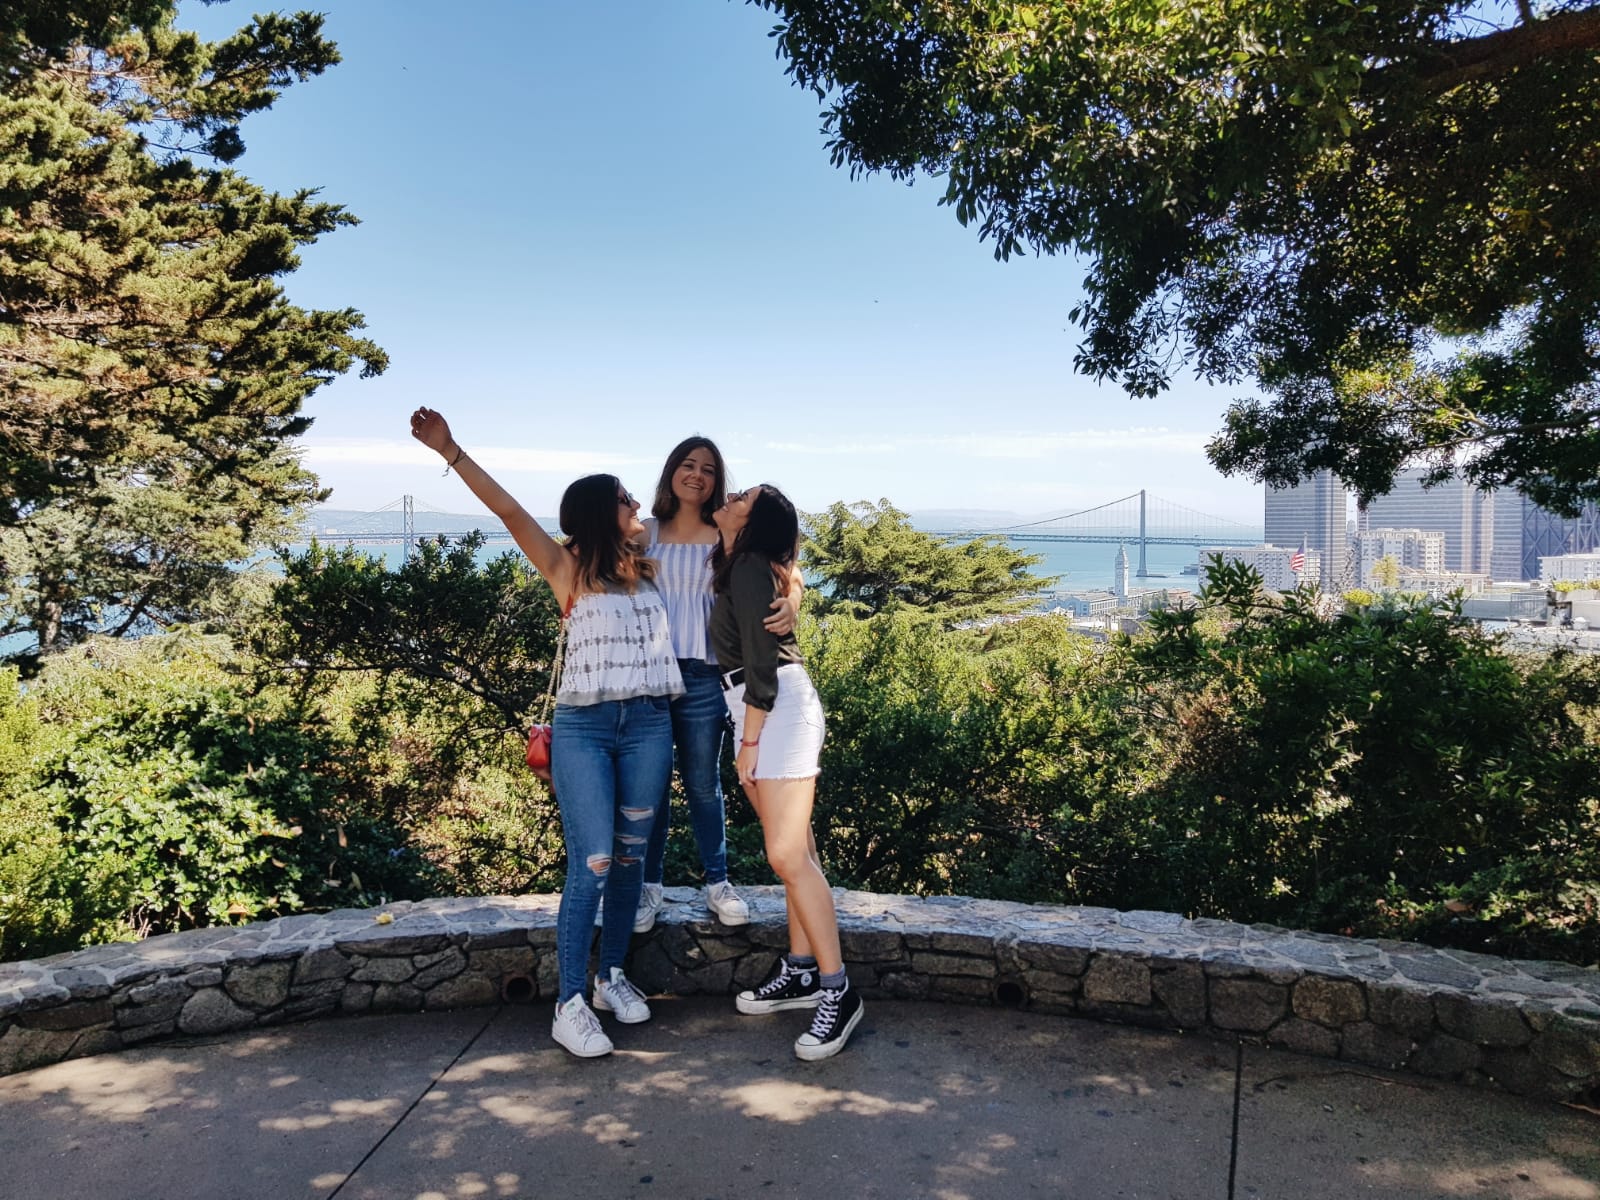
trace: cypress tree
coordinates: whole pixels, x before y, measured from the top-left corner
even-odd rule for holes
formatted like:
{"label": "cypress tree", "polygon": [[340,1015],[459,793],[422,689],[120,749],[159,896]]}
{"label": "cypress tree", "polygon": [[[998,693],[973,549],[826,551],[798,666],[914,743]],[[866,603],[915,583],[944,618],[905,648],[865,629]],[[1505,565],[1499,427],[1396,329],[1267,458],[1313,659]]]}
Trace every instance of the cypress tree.
{"label": "cypress tree", "polygon": [[299,464],[293,443],[311,424],[301,407],[314,390],[351,368],[372,376],[388,364],[355,310],[311,311],[289,303],[279,281],[298,267],[298,249],[356,218],[307,189],[286,196],[265,191],[231,166],[244,151],[239,122],[270,106],[286,85],[319,74],[339,59],[316,14],[258,16],[231,37],[210,44],[173,26],[176,5],[168,0],[25,0],[0,16],[0,634],[28,632],[46,654],[101,630],[115,634],[197,617],[215,602],[234,562],[287,534],[319,492],[316,477]]}

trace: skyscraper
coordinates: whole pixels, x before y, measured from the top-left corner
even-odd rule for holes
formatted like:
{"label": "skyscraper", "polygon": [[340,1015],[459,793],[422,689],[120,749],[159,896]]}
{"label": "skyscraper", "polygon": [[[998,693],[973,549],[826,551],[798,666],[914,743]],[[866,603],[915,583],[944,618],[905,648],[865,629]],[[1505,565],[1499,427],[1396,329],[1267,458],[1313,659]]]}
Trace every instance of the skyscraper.
{"label": "skyscraper", "polygon": [[1422,486],[1425,468],[1404,468],[1397,476],[1391,492],[1373,499],[1365,509],[1366,524],[1372,528],[1407,528],[1443,533],[1445,540],[1443,569],[1450,571],[1491,573],[1491,556],[1496,541],[1495,520],[1496,496],[1480,491],[1462,479],[1450,479],[1428,489]]}
{"label": "skyscraper", "polygon": [[1561,517],[1539,506],[1520,493],[1507,491],[1495,496],[1491,574],[1496,581],[1534,580],[1540,577],[1540,557],[1588,553],[1600,549],[1600,504],[1590,503],[1574,518]]}
{"label": "skyscraper", "polygon": [[1282,489],[1266,488],[1264,518],[1266,543],[1282,547],[1298,547],[1304,542],[1309,549],[1320,552],[1319,584],[1326,592],[1343,589],[1347,558],[1347,492],[1342,482],[1325,469],[1295,486]]}

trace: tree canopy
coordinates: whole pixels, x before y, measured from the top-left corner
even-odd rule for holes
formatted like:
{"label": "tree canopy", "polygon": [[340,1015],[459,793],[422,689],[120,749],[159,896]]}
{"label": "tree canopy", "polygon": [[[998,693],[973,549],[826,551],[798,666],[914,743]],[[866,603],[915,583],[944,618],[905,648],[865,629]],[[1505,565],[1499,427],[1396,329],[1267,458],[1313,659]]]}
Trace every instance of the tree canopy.
{"label": "tree canopy", "polygon": [[907,514],[884,500],[878,502],[836,503],[822,513],[806,517],[802,562],[805,571],[819,577],[821,587],[807,594],[822,612],[841,610],[856,616],[870,616],[894,607],[931,617],[946,625],[1022,611],[1033,604],[1038,591],[1053,580],[1030,573],[1041,559],[1013,549],[1003,537],[988,536],[962,540],[947,539],[912,528]]}
{"label": "tree canopy", "polygon": [[191,615],[216,590],[228,563],[283,535],[318,492],[316,478],[300,466],[292,441],[310,426],[300,407],[316,388],[359,365],[364,375],[384,369],[384,352],[362,336],[359,312],[305,310],[290,303],[278,282],[298,266],[297,250],[355,218],[306,189],[287,196],[267,192],[227,165],[243,152],[240,121],[270,105],[286,85],[318,74],[339,60],[314,14],[260,16],[222,42],[207,43],[172,26],[176,4],[143,0],[89,0],[61,5],[29,0],[0,17],[0,414],[0,633],[29,632],[46,653],[97,629]]}
{"label": "tree canopy", "polygon": [[1600,493],[1600,1],[1482,4],[1465,0],[1334,0],[1330,3],[1142,0],[751,0],[781,17],[773,33],[793,79],[825,100],[824,129],[835,164],[909,179],[921,171],[946,180],[943,199],[1005,258],[1022,251],[1078,253],[1087,260],[1077,367],[1147,397],[1185,368],[1222,384],[1255,377],[1266,396],[1236,401],[1209,453],[1217,466],[1283,484],[1327,466],[1367,497],[1387,490],[1399,466],[1418,459],[1489,486],[1518,486],[1538,501],[1567,511]]}

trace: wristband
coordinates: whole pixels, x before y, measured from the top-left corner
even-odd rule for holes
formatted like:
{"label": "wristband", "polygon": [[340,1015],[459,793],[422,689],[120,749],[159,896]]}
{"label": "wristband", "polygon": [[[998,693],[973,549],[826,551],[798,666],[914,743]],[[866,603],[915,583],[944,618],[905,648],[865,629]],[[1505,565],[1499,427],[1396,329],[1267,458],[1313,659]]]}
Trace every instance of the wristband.
{"label": "wristband", "polygon": [[465,449],[458,446],[458,452],[456,456],[448,462],[443,474],[447,476],[465,454]]}
{"label": "wristband", "polygon": [[743,747],[754,747],[759,745],[759,739],[753,740],[747,740],[741,739],[740,744]]}

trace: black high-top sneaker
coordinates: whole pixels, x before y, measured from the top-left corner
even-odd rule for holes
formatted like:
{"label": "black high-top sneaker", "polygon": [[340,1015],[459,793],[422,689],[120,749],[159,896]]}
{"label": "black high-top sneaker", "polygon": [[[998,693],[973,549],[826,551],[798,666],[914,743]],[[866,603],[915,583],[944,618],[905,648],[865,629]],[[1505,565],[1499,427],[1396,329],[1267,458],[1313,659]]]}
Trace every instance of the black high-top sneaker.
{"label": "black high-top sneaker", "polygon": [[795,1055],[802,1060],[814,1061],[833,1056],[843,1049],[851,1033],[860,1021],[864,1012],[864,1005],[858,994],[847,982],[842,989],[822,988],[811,1028],[795,1042]]}
{"label": "black high-top sneaker", "polygon": [[820,975],[816,967],[794,968],[785,957],[779,957],[768,978],[754,989],[740,992],[736,998],[736,1007],[740,1013],[755,1015],[796,1008],[812,1008],[817,1005],[821,994]]}

